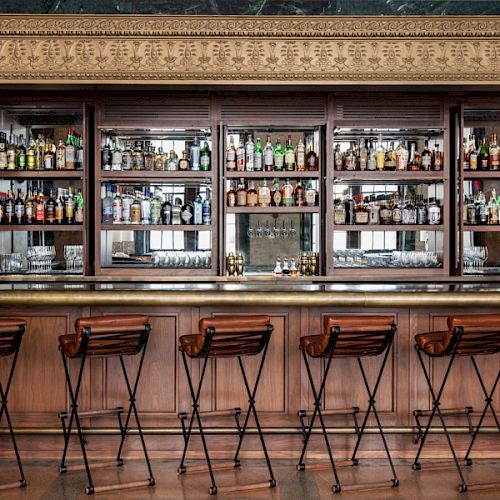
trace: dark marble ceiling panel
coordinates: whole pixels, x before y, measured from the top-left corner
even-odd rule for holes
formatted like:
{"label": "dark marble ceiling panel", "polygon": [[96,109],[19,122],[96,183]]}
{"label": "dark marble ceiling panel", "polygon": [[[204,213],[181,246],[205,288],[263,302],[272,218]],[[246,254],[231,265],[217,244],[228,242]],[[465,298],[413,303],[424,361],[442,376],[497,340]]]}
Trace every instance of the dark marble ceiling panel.
{"label": "dark marble ceiling panel", "polygon": [[173,15],[177,14],[200,15],[377,15],[461,15],[469,16],[478,15],[500,15],[500,1],[496,0],[237,0],[71,0],[0,0],[0,13],[72,14],[76,13],[97,14],[110,14],[114,13],[131,14],[162,14]]}

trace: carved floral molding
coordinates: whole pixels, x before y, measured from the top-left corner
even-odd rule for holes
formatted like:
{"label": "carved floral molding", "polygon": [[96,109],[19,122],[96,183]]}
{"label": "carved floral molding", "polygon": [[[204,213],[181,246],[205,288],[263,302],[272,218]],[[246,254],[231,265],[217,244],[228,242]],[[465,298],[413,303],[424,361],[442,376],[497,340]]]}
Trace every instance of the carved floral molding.
{"label": "carved floral molding", "polygon": [[9,83],[182,83],[303,84],[307,83],[338,84],[345,83],[500,84],[500,17],[461,18],[445,17],[412,18],[404,17],[294,17],[88,16],[48,16],[0,15],[0,82]]}

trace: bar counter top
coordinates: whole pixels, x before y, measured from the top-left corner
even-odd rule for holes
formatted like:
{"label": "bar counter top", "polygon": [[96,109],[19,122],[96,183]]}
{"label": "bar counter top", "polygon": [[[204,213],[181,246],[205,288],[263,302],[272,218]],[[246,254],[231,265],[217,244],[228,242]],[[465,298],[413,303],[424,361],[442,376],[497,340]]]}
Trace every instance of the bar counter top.
{"label": "bar counter top", "polygon": [[227,306],[250,307],[254,306],[297,307],[418,307],[432,308],[447,307],[500,307],[500,283],[475,282],[421,283],[409,282],[387,283],[341,283],[273,282],[219,283],[197,282],[184,283],[130,282],[9,282],[5,281],[0,284],[0,305],[5,306],[59,306],[63,305],[84,306],[196,306]]}

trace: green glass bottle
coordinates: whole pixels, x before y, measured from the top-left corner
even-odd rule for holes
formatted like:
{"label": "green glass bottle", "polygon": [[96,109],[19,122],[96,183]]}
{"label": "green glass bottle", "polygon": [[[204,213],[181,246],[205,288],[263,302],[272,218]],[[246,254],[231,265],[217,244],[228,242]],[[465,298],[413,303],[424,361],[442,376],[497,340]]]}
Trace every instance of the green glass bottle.
{"label": "green glass bottle", "polygon": [[484,137],[479,151],[478,160],[478,170],[486,171],[489,170],[489,153],[486,141],[486,138]]}
{"label": "green glass bottle", "polygon": [[211,167],[211,152],[207,141],[204,141],[204,146],[200,153],[200,170],[203,171],[210,171]]}
{"label": "green glass bottle", "polygon": [[280,142],[280,140],[278,137],[274,151],[274,170],[277,171],[282,171],[284,166],[284,151]]}

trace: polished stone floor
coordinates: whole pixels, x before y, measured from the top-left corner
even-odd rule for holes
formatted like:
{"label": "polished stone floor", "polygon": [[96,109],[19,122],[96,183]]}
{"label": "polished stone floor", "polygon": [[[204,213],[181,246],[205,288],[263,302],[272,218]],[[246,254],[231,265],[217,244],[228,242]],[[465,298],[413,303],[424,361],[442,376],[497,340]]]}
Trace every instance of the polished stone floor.
{"label": "polished stone floor", "polygon": [[[334,498],[381,500],[385,499],[424,500],[472,499],[485,500],[500,499],[500,490],[458,494],[456,487],[458,483],[455,470],[412,472],[409,461],[396,461],[397,470],[401,483],[399,488],[359,493],[345,492]],[[287,460],[273,460],[278,486],[274,489],[267,489],[244,493],[217,495],[226,500],[259,500],[263,499],[282,500],[320,500],[335,497],[330,489],[332,482],[331,470],[296,472],[294,462]],[[30,484],[25,488],[0,492],[0,500],[61,500],[90,498],[84,494],[85,478],[83,473],[70,473],[62,475],[57,472],[57,463],[50,461],[25,461],[25,472]],[[179,478],[176,473],[177,461],[153,460],[153,468],[157,482],[156,487],[97,494],[96,499],[126,500],[147,499],[186,499],[193,500],[214,498],[207,494],[208,474],[201,473]],[[361,460],[358,469],[340,468],[341,479],[347,483],[385,480],[390,478],[386,464],[380,460]],[[250,460],[242,461],[242,469],[236,472],[220,471],[217,475],[219,486],[231,484],[236,481],[241,484],[266,480],[266,471],[262,463]],[[107,483],[145,479],[145,466],[137,461],[129,461],[121,471],[110,469],[95,470],[95,484],[102,485]],[[466,471],[466,478],[470,483],[500,481],[500,461],[478,460],[472,468]],[[17,478],[14,461],[0,460],[0,484]]]}

